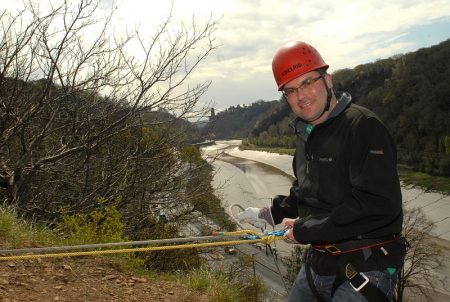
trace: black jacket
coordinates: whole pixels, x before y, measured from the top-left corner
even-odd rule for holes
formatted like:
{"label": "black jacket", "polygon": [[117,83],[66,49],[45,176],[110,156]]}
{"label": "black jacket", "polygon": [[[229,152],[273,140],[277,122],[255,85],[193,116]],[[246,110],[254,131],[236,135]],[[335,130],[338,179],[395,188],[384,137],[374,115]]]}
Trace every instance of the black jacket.
{"label": "black jacket", "polygon": [[293,162],[294,171],[296,178],[290,191],[290,195],[285,198],[275,198],[271,210],[275,223],[280,223],[284,217],[298,218],[294,226],[294,233],[296,241],[306,244],[315,244],[334,243],[348,239],[363,238],[377,238],[401,232],[403,215],[400,186],[396,168],[396,151],[394,143],[386,128],[374,113],[363,107],[351,104],[351,95],[344,93],[326,121],[316,126],[308,136],[306,132],[306,124],[297,119],[295,126],[298,137],[297,147]]}

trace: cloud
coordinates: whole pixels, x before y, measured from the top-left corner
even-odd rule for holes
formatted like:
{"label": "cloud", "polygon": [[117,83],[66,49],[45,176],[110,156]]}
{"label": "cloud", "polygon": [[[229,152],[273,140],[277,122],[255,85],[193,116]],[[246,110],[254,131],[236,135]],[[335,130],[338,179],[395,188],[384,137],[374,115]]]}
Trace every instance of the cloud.
{"label": "cloud", "polygon": [[[279,1],[260,1],[260,6],[255,9],[241,5],[239,11],[225,13],[217,39],[224,43],[217,55],[220,59],[220,68],[212,61],[207,74],[212,78],[221,81],[227,78],[248,81],[262,72],[271,77],[271,62],[274,51],[285,42],[292,40],[304,40],[314,45],[322,54],[325,59],[331,66],[330,70],[352,67],[396,54],[412,51],[420,46],[414,41],[405,39],[409,30],[416,26],[430,23],[450,16],[450,2],[437,0],[423,1],[398,1],[389,3],[376,1],[322,1],[318,2],[292,1],[278,5]],[[264,98],[256,89],[253,99]],[[246,86],[252,87],[249,81]],[[267,99],[273,98],[274,94],[271,95]],[[218,72],[215,76],[214,71]]]}
{"label": "cloud", "polygon": [[[175,0],[172,15],[172,19],[175,27],[182,22],[189,25],[194,15],[196,21],[201,24],[212,18],[221,20],[214,37],[220,47],[200,66],[191,79],[196,82],[214,81],[207,96],[221,101],[224,91],[232,86],[245,89],[239,98],[239,92],[233,92],[233,100],[226,103],[236,104],[259,99],[271,99],[277,96],[277,92],[270,93],[268,89],[258,89],[258,83],[263,83],[267,86],[273,84],[271,69],[272,56],[278,47],[290,40],[302,40],[310,43],[316,47],[330,66],[331,71],[342,68],[350,68],[360,64],[391,56],[395,54],[408,52],[424,46],[410,34],[415,28],[443,20],[450,20],[450,0],[404,0],[390,1],[368,0],[364,1],[354,0],[331,0],[313,1],[295,0],[289,1],[267,0],[208,0],[193,0],[187,1]],[[171,7],[171,1],[150,0],[118,0],[114,3],[117,8],[114,27],[119,30],[132,29],[138,25],[141,32],[147,37],[151,37],[157,27],[169,14]],[[105,10],[111,6],[112,0],[102,0],[100,7]],[[0,7],[11,6],[20,0],[0,2]]]}
{"label": "cloud", "polygon": [[[356,0],[288,1],[267,0],[251,1],[239,0],[215,1],[189,0],[191,1],[175,1],[174,19],[187,21],[194,15],[198,21],[205,20],[210,17],[221,18],[220,24],[215,34],[217,42],[220,46],[197,71],[191,79],[196,82],[208,79],[213,81],[210,90],[205,97],[220,103],[236,104],[254,101],[258,99],[274,99],[278,97],[271,74],[271,60],[276,49],[286,42],[293,40],[303,40],[315,46],[330,65],[331,71],[343,68],[350,68],[360,64],[391,56],[395,54],[411,51],[419,47],[415,41],[407,40],[409,30],[416,26],[433,22],[450,16],[450,1],[440,0],[360,1]],[[154,8],[157,1],[142,1],[143,5]],[[260,83],[264,83],[264,89],[258,88]],[[130,3],[122,0],[125,6]]]}
{"label": "cloud", "polygon": [[[396,1],[395,3],[374,1],[323,1],[317,2],[293,1],[285,2],[260,0],[262,1],[224,1],[229,4],[223,12],[223,17],[217,33],[217,42],[222,45],[208,62],[208,67],[204,67],[202,74],[220,78],[232,75],[239,78],[245,79],[262,70],[270,70],[270,64],[274,51],[287,40],[303,40],[315,45],[327,60],[340,68],[353,66],[371,59],[375,59],[382,55],[388,55],[389,48],[397,52],[402,50],[402,46],[413,47],[413,42],[404,41],[393,46],[380,46],[389,35],[399,35],[418,24],[423,24],[450,15],[450,2],[438,0],[424,1]],[[220,9],[215,1],[207,3],[203,1],[201,6],[204,13],[208,11],[217,13]],[[196,1],[190,1],[192,7],[196,7]],[[266,69],[262,65],[269,65]]]}

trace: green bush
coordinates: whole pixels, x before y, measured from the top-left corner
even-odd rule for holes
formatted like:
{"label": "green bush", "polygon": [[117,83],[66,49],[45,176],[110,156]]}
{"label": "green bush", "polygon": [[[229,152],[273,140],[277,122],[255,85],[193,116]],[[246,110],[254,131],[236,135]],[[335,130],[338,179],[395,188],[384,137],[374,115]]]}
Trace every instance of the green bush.
{"label": "green bush", "polygon": [[127,240],[124,235],[124,225],[122,221],[122,216],[118,208],[122,198],[119,196],[111,206],[103,206],[106,202],[104,198],[97,198],[98,209],[86,214],[64,214],[62,221],[58,224],[57,229],[61,230],[65,236],[65,242],[68,244],[89,244],[115,242],[119,242]]}

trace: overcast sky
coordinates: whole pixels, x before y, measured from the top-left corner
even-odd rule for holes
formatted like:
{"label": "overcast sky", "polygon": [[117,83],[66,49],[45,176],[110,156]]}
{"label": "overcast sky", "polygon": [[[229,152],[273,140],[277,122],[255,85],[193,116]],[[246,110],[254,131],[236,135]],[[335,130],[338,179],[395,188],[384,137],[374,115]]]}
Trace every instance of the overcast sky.
{"label": "overcast sky", "polygon": [[[281,1],[277,0],[174,0],[173,21],[188,20],[194,15],[199,24],[211,17],[221,20],[215,35],[216,43],[220,45],[199,68],[191,80],[199,82],[206,80],[212,81],[209,91],[201,99],[205,102],[212,102],[217,109],[226,108],[233,105],[251,103],[261,99],[272,100],[280,98],[271,71],[271,63],[274,52],[287,41],[298,40],[307,42],[316,47],[330,66],[330,71],[345,68],[352,68],[357,65],[435,45],[450,38],[450,0],[398,0],[394,1],[366,0],[322,0],[318,1],[304,0]],[[117,11],[116,20],[120,20],[120,26],[139,24],[141,29],[155,28],[169,13],[171,0],[116,0]],[[102,7],[107,8],[112,0],[102,0]],[[10,3],[17,0],[11,0],[6,2]]]}

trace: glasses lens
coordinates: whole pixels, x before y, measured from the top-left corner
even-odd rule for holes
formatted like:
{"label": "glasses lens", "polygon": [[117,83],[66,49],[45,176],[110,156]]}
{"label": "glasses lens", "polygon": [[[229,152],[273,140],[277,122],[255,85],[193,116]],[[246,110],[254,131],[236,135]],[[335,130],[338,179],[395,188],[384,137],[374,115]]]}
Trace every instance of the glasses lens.
{"label": "glasses lens", "polygon": [[306,80],[300,84],[297,88],[290,88],[284,89],[283,93],[285,96],[286,97],[291,97],[295,95],[298,90],[299,89],[303,91],[303,90],[307,89],[312,86],[315,82],[322,78],[322,75],[321,75],[316,78],[314,78]]}

